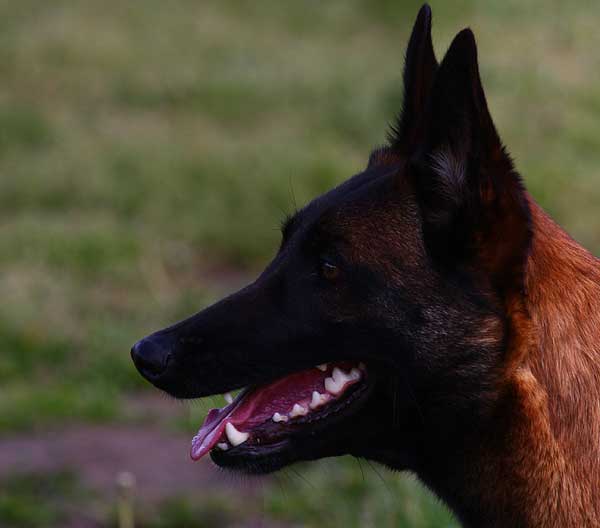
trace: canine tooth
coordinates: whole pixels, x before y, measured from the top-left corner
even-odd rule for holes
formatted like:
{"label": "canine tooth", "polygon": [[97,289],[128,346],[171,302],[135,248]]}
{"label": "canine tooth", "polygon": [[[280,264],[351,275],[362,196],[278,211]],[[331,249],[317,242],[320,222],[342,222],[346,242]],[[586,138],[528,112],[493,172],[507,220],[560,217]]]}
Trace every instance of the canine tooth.
{"label": "canine tooth", "polygon": [[308,409],[297,403],[295,403],[291,411],[289,417],[294,418],[298,416],[303,416],[307,414],[308,413]]}
{"label": "canine tooth", "polygon": [[315,409],[323,405],[328,401],[329,397],[329,396],[325,394],[321,394],[317,391],[313,391],[312,393],[312,397],[311,401],[309,405],[310,409]]}
{"label": "canine tooth", "polygon": [[229,445],[225,442],[221,443],[217,443],[217,448],[218,448],[223,451],[227,451],[229,447]]}
{"label": "canine tooth", "polygon": [[287,422],[289,418],[288,417],[287,415],[283,415],[277,412],[275,412],[272,418],[273,421],[277,423],[282,422]]}
{"label": "canine tooth", "polygon": [[245,432],[241,432],[236,429],[234,425],[230,422],[228,422],[225,429],[227,438],[234,447],[239,445],[247,441],[249,437],[249,433]]}
{"label": "canine tooth", "polygon": [[316,369],[317,368],[322,371],[325,372],[327,370],[328,366],[327,364],[320,364],[322,365],[317,365]]}
{"label": "canine tooth", "polygon": [[223,396],[227,404],[231,404],[233,401],[233,397],[231,393],[229,392],[228,392],[223,395]]}
{"label": "canine tooth", "polygon": [[362,375],[360,370],[357,368],[352,368],[350,372],[350,377],[352,380],[356,380],[360,379]]}

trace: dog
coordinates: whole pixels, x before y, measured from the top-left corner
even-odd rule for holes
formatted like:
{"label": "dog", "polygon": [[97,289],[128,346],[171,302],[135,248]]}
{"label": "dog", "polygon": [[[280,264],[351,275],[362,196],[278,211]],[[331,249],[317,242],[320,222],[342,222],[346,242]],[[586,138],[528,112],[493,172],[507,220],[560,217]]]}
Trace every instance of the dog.
{"label": "dog", "polygon": [[480,79],[475,38],[470,28],[459,31],[439,64],[431,43],[431,9],[425,4],[418,14],[405,55],[403,107],[390,131],[388,144],[373,151],[364,170],[308,204],[285,221],[278,253],[254,283],[185,320],[140,340],[131,350],[134,363],[147,380],[176,398],[195,398],[244,388],[227,407],[211,410],[192,443],[191,456],[196,460],[208,454],[217,465],[246,473],[268,473],[296,462],[348,454],[382,463],[392,469],[412,471],[452,509],[465,527],[600,527],[600,262],[572,239],[538,206],[526,189],[492,121]]}

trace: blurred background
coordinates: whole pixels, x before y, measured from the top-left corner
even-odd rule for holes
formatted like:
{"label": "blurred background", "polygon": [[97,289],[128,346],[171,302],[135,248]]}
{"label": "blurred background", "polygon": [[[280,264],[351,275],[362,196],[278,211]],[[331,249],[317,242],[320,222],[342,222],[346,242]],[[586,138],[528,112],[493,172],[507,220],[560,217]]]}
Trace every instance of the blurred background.
{"label": "blurred background", "polygon": [[[194,465],[188,458],[189,444],[209,407],[223,404],[220,398],[188,404],[172,401],[145,383],[130,364],[129,346],[140,337],[196,311],[251,279],[271,257],[279,240],[278,224],[286,212],[364,168],[370,149],[384,141],[387,125],[401,105],[401,71],[408,36],[420,3],[395,0],[287,1],[66,1],[1,0],[0,11],[0,527],[63,527],[130,526],[157,527],[457,527],[443,506],[413,479],[355,459],[326,460],[258,480],[227,476],[203,461]],[[482,75],[494,119],[534,197],[594,253],[600,248],[600,7],[598,1],[433,1],[434,42],[440,58],[456,31],[470,25],[478,37]]]}

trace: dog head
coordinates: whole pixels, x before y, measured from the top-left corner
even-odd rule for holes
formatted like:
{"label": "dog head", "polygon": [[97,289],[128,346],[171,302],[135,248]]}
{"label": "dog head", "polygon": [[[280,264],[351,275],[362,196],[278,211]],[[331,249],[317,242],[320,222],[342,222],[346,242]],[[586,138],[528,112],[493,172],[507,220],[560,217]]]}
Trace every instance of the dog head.
{"label": "dog head", "polygon": [[373,152],[364,171],[305,206],[285,223],[278,253],[255,282],[184,321],[144,338],[131,349],[134,361],[143,376],[159,388],[179,398],[193,398],[245,388],[229,406],[211,411],[192,445],[192,458],[199,458],[209,452],[216,464],[249,472],[268,472],[296,461],[350,453],[384,462],[395,468],[415,468],[431,443],[448,442],[463,429],[480,423],[494,402],[510,330],[506,312],[507,300],[522,290],[524,265],[530,241],[529,212],[526,195],[489,114],[478,71],[476,44],[470,29],[460,31],[439,65],[431,43],[431,15],[428,5],[420,10],[408,46],[404,75],[404,104],[386,146]]}

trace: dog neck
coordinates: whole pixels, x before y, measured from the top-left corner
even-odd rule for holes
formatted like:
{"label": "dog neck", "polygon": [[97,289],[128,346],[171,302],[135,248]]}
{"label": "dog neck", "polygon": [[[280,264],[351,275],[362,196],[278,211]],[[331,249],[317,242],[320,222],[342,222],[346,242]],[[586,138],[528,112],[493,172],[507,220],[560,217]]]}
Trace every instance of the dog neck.
{"label": "dog neck", "polygon": [[546,415],[555,441],[578,472],[579,479],[584,477],[583,472],[595,471],[595,483],[599,484],[600,444],[600,261],[580,246],[550,219],[537,205],[535,212],[534,238],[527,276],[527,306],[535,336],[535,346],[527,359],[526,364],[548,398]]}
{"label": "dog neck", "polygon": [[531,200],[533,238],[526,271],[524,293],[509,301],[509,315],[511,326],[506,369],[502,378],[499,402],[488,427],[465,440],[446,473],[451,473],[444,482],[431,482],[467,526],[519,527],[600,526],[600,503],[596,495],[600,487],[600,262],[568,236],[536,203]]}
{"label": "dog neck", "polygon": [[[537,443],[547,445],[547,452],[538,446],[539,454],[553,457],[536,461],[550,495],[544,499],[539,488],[537,492],[542,507],[547,509],[546,515],[563,521],[553,525],[572,526],[600,526],[600,512],[597,494],[600,484],[600,262],[571,238],[532,200],[533,230],[532,252],[529,259],[526,280],[526,301],[531,323],[533,341],[528,356],[524,360],[522,369],[530,379],[531,388],[523,393],[523,401],[539,400],[540,406],[536,411],[537,419],[544,422],[544,436],[538,438]],[[536,439],[537,428],[533,427],[531,432]]]}

